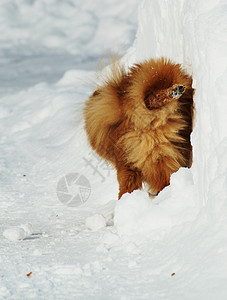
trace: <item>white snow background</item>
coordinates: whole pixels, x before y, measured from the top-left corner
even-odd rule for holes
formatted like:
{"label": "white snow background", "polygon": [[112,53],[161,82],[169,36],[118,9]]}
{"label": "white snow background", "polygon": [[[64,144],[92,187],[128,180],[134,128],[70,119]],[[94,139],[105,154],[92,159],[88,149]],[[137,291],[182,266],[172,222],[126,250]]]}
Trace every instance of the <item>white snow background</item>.
{"label": "white snow background", "polygon": [[[189,299],[222,300],[227,299],[227,128],[226,122],[227,100],[227,2],[223,0],[146,0],[142,2],[138,0],[102,0],[98,1],[84,0],[1,0],[0,7],[0,154],[0,299],[155,299]],[[192,137],[194,160],[192,169],[181,169],[171,177],[171,185],[164,189],[152,202],[144,191],[136,191],[117,201],[118,187],[115,172],[95,155],[89,147],[83,127],[82,109],[85,101],[92,92],[96,76],[96,69],[102,56],[105,64],[109,53],[124,54],[123,60],[127,66],[151,57],[165,56],[193,71],[196,112],[195,125]],[[81,178],[80,187],[73,183],[68,191],[64,191],[64,181]],[[72,208],[72,196],[80,194],[85,202]],[[66,203],[59,200],[56,190],[70,195]],[[90,184],[90,190],[85,180],[84,176]],[[85,184],[85,193],[80,189]]]}

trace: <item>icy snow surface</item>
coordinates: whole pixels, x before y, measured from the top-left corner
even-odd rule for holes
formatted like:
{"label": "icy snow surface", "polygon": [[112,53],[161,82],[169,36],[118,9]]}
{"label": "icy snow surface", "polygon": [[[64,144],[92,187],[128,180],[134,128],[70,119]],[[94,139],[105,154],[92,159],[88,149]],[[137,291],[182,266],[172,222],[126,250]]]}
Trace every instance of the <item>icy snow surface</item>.
{"label": "icy snow surface", "polygon": [[[98,1],[86,0],[0,0],[0,126],[1,130],[0,143],[0,188],[0,299],[165,299],[227,300],[227,172],[226,168],[227,136],[226,116],[227,106],[227,4],[225,0],[146,0],[142,2],[138,0],[102,0]],[[192,169],[181,169],[171,177],[171,185],[164,189],[152,202],[144,191],[136,191],[117,201],[118,186],[115,172],[89,148],[83,128],[82,110],[84,102],[91,93],[96,79],[96,68],[102,57],[105,64],[109,53],[125,54],[123,60],[127,66],[150,57],[166,56],[193,72],[196,110],[195,128],[192,137],[194,156]]]}

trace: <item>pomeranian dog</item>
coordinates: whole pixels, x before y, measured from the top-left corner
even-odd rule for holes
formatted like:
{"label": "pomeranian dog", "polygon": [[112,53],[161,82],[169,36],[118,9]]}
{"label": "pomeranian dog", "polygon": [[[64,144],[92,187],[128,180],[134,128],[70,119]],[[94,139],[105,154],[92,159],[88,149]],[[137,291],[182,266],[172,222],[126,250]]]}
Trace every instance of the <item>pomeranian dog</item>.
{"label": "pomeranian dog", "polygon": [[97,86],[95,91],[86,102],[84,112],[85,128],[91,147],[104,159],[109,162],[116,168],[119,185],[119,200],[124,193],[131,193],[134,189],[142,189],[142,183],[147,183],[149,195],[156,195],[166,186],[170,184],[170,176],[181,167],[190,167],[192,163],[192,148],[190,140],[190,135],[192,131],[193,109],[193,97],[192,78],[182,68],[180,64],[176,64],[165,58],[147,60],[133,66],[127,71],[117,62],[113,62],[110,75],[105,77],[101,86]]}

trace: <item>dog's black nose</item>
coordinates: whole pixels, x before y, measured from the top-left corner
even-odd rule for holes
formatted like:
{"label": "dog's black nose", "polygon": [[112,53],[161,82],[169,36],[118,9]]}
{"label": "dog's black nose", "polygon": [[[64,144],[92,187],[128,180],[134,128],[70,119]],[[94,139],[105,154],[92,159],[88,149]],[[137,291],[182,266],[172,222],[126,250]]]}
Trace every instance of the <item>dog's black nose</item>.
{"label": "dog's black nose", "polygon": [[182,93],[183,93],[185,88],[182,84],[182,86],[179,86],[179,92]]}

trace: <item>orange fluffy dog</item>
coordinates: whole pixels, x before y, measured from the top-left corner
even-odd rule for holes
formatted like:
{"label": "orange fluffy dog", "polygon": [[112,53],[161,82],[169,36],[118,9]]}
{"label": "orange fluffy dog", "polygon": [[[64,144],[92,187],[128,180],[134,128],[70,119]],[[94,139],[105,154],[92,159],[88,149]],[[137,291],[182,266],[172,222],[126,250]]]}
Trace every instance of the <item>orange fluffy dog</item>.
{"label": "orange fluffy dog", "polygon": [[175,64],[165,58],[155,60],[151,59],[131,67],[127,73],[118,63],[113,63],[110,76],[105,79],[102,86],[98,86],[96,90],[86,103],[84,113],[85,127],[89,141],[93,149],[103,158],[109,162],[116,168],[119,185],[119,200],[124,193],[131,192],[136,189],[141,189],[143,181],[148,184],[150,194],[155,195],[170,183],[170,176],[181,167],[190,167],[192,163],[192,147],[190,141],[190,136],[192,129],[193,107],[193,97],[192,78],[183,70],[179,64]]}

